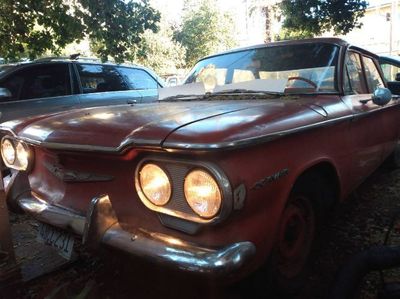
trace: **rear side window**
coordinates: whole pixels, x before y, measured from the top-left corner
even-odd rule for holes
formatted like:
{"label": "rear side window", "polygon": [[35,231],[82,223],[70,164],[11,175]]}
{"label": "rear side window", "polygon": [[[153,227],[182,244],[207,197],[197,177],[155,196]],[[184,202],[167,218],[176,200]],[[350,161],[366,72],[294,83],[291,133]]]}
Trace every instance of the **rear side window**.
{"label": "rear side window", "polygon": [[371,58],[367,57],[363,57],[364,66],[365,68],[366,78],[370,93],[371,92],[373,92],[376,88],[380,87],[384,87],[383,81],[377,68],[374,62]]}
{"label": "rear side window", "polygon": [[143,90],[148,89],[156,89],[158,88],[158,84],[155,79],[146,72],[146,71],[139,69],[123,67],[118,67],[118,70],[121,74],[131,89],[139,89]]}
{"label": "rear side window", "polygon": [[2,82],[1,81],[0,86],[10,90],[12,97],[8,100],[18,100],[52,97],[68,95],[71,93],[70,79],[69,74],[69,69],[67,64],[48,64],[44,65],[38,65],[26,67],[12,74]]}
{"label": "rear side window", "polygon": [[122,75],[120,74],[114,66],[106,65],[77,64],[78,71],[83,90],[83,93],[103,92],[108,91],[112,91],[129,90],[128,86],[123,79]]}

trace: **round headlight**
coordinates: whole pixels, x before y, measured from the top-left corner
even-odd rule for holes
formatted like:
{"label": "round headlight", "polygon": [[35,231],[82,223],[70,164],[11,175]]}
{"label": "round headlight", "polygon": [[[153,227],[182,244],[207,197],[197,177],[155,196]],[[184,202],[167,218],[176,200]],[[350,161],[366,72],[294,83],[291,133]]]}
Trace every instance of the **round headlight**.
{"label": "round headlight", "polygon": [[171,196],[171,186],[169,178],[167,174],[158,166],[154,164],[147,164],[139,171],[139,178],[140,186],[144,194],[149,201],[155,205],[160,206],[165,205],[169,200]]}
{"label": "round headlight", "polygon": [[28,168],[29,158],[29,152],[27,148],[20,142],[19,141],[16,147],[16,155],[18,162],[19,166],[22,170],[26,170]]}
{"label": "round headlight", "polygon": [[201,170],[193,170],[186,176],[184,184],[184,191],[186,199],[188,203],[195,213],[204,218],[211,218],[215,216],[219,211],[221,206],[221,193],[218,185],[214,178],[210,174],[205,171]]}
{"label": "round headlight", "polygon": [[14,164],[16,157],[16,152],[14,146],[10,140],[8,139],[3,139],[1,146],[1,154],[3,159],[6,164],[10,165]]}

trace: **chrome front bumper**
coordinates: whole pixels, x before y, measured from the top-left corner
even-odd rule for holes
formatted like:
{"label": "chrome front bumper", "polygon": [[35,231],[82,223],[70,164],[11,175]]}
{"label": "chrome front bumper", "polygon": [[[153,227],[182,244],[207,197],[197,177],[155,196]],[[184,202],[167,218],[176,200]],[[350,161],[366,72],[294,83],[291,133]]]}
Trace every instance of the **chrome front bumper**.
{"label": "chrome front bumper", "polygon": [[38,220],[73,232],[82,236],[84,244],[95,247],[102,243],[114,248],[124,251],[139,258],[144,258],[156,263],[185,271],[203,274],[207,276],[218,277],[228,279],[244,266],[255,254],[256,249],[252,242],[237,242],[221,248],[204,248],[164,234],[138,229],[134,232],[124,231],[119,224],[111,205],[109,198],[105,195],[92,200],[90,207],[86,216],[80,215],[75,212],[49,204],[29,194],[19,199],[19,205],[23,210]]}

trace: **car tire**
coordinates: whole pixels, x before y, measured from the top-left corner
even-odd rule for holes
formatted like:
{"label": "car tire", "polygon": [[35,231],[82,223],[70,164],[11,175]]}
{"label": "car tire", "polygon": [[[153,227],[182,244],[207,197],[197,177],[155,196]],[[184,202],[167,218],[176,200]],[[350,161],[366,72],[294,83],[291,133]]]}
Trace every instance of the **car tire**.
{"label": "car tire", "polygon": [[400,141],[398,141],[393,151],[388,157],[385,162],[386,167],[390,169],[396,169],[400,168]]}
{"label": "car tire", "polygon": [[311,172],[300,177],[293,187],[285,207],[280,218],[280,223],[276,239],[276,244],[271,257],[269,265],[268,275],[274,289],[282,296],[296,294],[303,288],[310,269],[310,259],[317,246],[317,236],[325,215],[334,202],[334,195],[332,186],[329,181],[320,174]]}

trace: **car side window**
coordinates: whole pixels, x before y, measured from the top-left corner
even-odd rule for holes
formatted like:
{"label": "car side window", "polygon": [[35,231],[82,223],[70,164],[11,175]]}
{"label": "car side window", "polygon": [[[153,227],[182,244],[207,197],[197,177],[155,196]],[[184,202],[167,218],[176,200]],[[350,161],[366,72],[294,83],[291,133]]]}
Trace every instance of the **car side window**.
{"label": "car side window", "polygon": [[20,99],[22,100],[26,99],[41,98],[63,96],[71,94],[71,88],[69,74],[69,69],[67,63],[61,64],[50,64],[33,66],[20,71],[21,76],[23,72],[23,85]]}
{"label": "car side window", "polygon": [[11,93],[11,97],[6,99],[8,101],[12,101],[19,100],[22,91],[22,87],[24,82],[24,78],[20,71],[16,73],[11,75],[0,83],[0,87],[8,89]]}
{"label": "car side window", "polygon": [[376,88],[380,87],[384,87],[384,84],[379,72],[374,62],[371,58],[363,56],[363,60],[365,69],[366,78],[370,93],[371,92],[372,93]]}
{"label": "car side window", "polygon": [[362,68],[360,54],[353,52],[349,52],[346,58],[344,72],[345,70],[344,81],[344,86],[345,92],[349,93],[353,93],[360,94],[367,93],[364,82],[364,78]]}
{"label": "car side window", "polygon": [[123,77],[125,81],[129,86],[130,89],[141,90],[152,89],[156,89],[158,88],[158,84],[156,80],[150,75],[145,71],[140,69],[124,67],[118,67],[118,70]]}
{"label": "car side window", "polygon": [[129,90],[128,86],[124,80],[122,75],[118,72],[116,66],[106,65],[84,64],[77,64],[78,71],[80,79],[82,85],[83,93],[103,92],[108,91],[112,91]]}
{"label": "car side window", "polygon": [[400,67],[389,63],[390,62],[384,62],[380,64],[382,65],[381,66],[385,79],[390,82],[391,81],[397,81],[395,80],[397,72],[398,73],[400,73]]}

